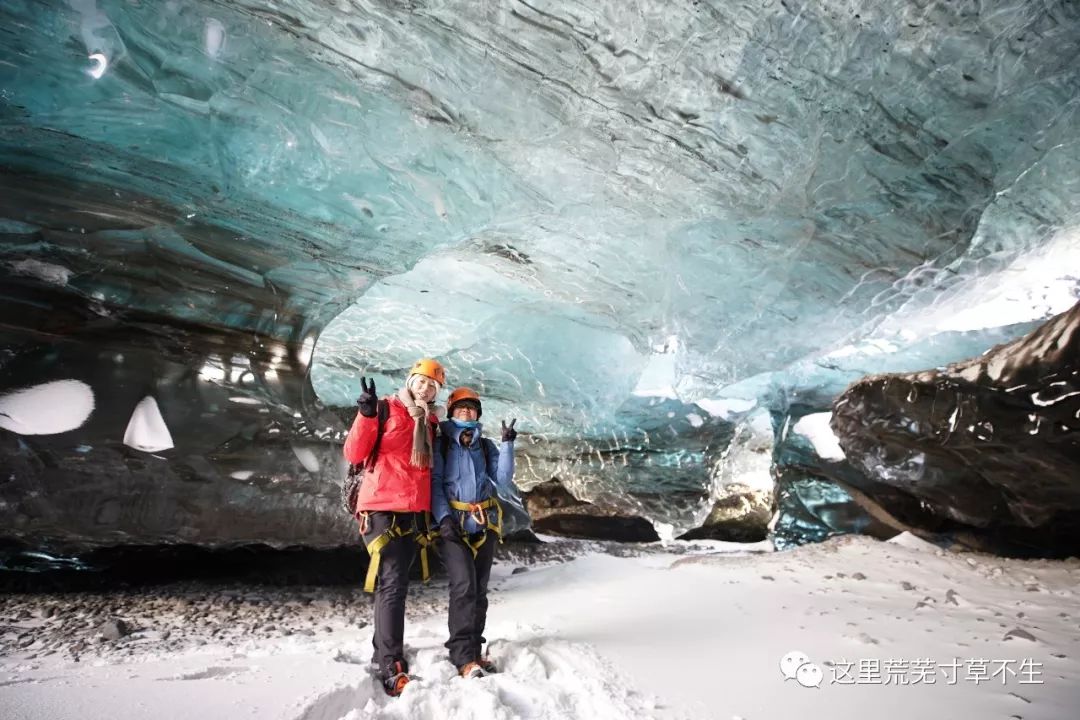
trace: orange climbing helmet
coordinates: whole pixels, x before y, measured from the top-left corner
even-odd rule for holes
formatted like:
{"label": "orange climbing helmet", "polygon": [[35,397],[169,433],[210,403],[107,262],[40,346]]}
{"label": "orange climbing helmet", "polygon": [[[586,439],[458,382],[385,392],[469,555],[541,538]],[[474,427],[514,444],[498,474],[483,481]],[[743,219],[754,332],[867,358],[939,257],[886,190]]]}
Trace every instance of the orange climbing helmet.
{"label": "orange climbing helmet", "polygon": [[447,402],[447,415],[452,416],[455,404],[468,400],[475,402],[477,409],[477,417],[479,418],[482,414],[482,405],[478,393],[472,389],[467,387],[457,387],[450,395]]}
{"label": "orange climbing helmet", "polygon": [[433,359],[427,358],[422,358],[416,362],[410,371],[410,375],[415,374],[419,374],[429,378],[437,382],[441,386],[445,386],[445,370],[439,362]]}

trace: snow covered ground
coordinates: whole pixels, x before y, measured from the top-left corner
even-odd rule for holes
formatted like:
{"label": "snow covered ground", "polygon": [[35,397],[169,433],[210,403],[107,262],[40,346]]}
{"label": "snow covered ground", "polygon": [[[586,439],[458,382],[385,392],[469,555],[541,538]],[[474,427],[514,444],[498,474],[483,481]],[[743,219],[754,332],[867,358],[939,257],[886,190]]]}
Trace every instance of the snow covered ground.
{"label": "snow covered ground", "polygon": [[[40,656],[37,641],[0,659],[0,716],[7,719],[264,718],[327,720],[371,718],[708,718],[757,720],[899,718],[973,718],[1072,719],[1080,713],[1080,561],[1011,561],[980,555],[947,553],[907,535],[892,543],[850,536],[784,553],[756,552],[765,548],[701,543],[689,552],[654,551],[625,558],[591,551],[571,561],[513,571],[514,563],[497,564],[488,635],[492,657],[505,672],[469,682],[456,677],[442,647],[446,625],[440,602],[445,583],[421,590],[407,628],[410,662],[419,678],[398,699],[385,698],[369,674],[370,627],[357,627],[356,614],[339,602],[307,602],[296,618],[311,625],[287,636],[268,629],[277,607],[271,596],[247,612],[268,617],[240,635],[213,634],[215,616],[225,622],[225,609],[204,614],[205,644],[172,649],[146,632],[81,648],[78,663],[67,653]],[[161,627],[171,623],[169,603],[160,603],[154,619]],[[23,618],[3,621],[31,629],[39,621]]]}

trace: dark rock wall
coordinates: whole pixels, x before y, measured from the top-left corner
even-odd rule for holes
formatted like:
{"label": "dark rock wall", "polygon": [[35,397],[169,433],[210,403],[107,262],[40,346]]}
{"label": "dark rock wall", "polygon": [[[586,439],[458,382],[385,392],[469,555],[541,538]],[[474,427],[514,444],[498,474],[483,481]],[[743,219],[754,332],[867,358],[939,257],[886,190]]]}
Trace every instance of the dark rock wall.
{"label": "dark rock wall", "polygon": [[832,426],[849,460],[869,476],[913,498],[939,518],[1004,552],[1059,555],[1080,553],[1080,303],[1017,341],[996,347],[977,358],[926,372],[871,376],[852,385],[834,404]]}

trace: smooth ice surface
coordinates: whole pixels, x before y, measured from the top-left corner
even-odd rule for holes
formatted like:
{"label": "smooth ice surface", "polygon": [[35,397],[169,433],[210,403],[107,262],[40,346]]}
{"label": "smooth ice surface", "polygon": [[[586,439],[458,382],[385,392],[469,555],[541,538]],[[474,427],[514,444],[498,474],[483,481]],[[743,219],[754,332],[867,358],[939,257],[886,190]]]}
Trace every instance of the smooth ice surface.
{"label": "smooth ice surface", "polygon": [[[43,210],[47,203],[95,204],[83,223],[65,223],[78,243],[52,235],[6,246],[9,263],[54,257],[84,292],[101,291],[111,302],[155,308],[199,320],[288,333],[237,295],[272,287],[293,310],[330,321],[315,305],[355,306],[323,335],[316,355],[327,369],[315,382],[324,400],[344,404],[355,392],[354,378],[340,366],[395,371],[422,353],[447,357],[455,376],[510,402],[611,411],[640,378],[655,345],[677,337],[672,387],[684,401],[863,337],[995,277],[1015,277],[1015,264],[1075,227],[1078,204],[1077,11],[1072,3],[987,2],[976,5],[845,0],[818,3],[638,3],[470,3],[132,3],[84,1],[63,4],[5,3],[4,164],[12,173],[91,183],[90,195],[72,199],[69,187],[24,185],[18,203],[4,203],[8,222],[58,231]],[[138,295],[145,278],[120,272],[109,248],[201,269],[220,297],[188,281],[168,296]],[[1060,280],[1060,294],[1075,295],[1075,257],[1025,281],[1029,291]],[[145,197],[156,207],[134,223],[118,221],[131,204],[108,199],[112,189]],[[1049,298],[995,324],[1047,317]],[[954,314],[938,331],[970,330],[979,324]],[[103,274],[80,273],[87,261],[105,261]],[[615,368],[618,381],[589,370]],[[545,408],[528,408],[543,425]]]}

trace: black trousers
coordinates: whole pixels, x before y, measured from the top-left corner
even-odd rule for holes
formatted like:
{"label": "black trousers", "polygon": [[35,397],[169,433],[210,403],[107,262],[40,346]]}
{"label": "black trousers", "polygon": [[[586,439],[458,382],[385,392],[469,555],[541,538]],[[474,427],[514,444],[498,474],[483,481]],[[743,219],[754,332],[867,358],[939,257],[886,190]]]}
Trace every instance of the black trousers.
{"label": "black trousers", "polygon": [[[450,594],[448,618],[449,639],[445,644],[449,651],[451,661],[457,668],[479,659],[484,639],[483,634],[486,623],[488,604],[487,594],[489,577],[498,536],[488,531],[486,540],[480,547],[474,558],[472,550],[457,536],[448,539],[445,535],[440,538],[440,553],[450,579]],[[479,533],[470,536],[470,540],[474,545],[483,534]]]}
{"label": "black trousers", "polygon": [[[407,670],[404,654],[404,635],[405,613],[409,581],[409,571],[419,547],[413,534],[390,540],[381,550],[374,597],[373,661],[383,675],[387,675],[395,661],[400,661]],[[367,545],[394,524],[404,529],[426,530],[424,513],[400,513],[376,511],[369,514],[367,532],[362,536]]]}

